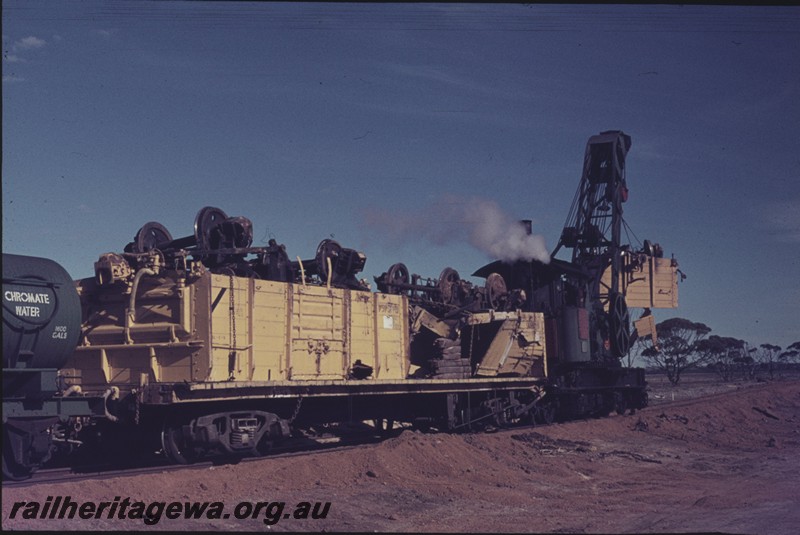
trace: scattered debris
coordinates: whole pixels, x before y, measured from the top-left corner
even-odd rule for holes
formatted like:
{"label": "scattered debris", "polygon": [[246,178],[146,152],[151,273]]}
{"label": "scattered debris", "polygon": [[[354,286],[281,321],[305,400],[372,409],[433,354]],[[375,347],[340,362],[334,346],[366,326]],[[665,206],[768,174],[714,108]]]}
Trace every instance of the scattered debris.
{"label": "scattered debris", "polygon": [[617,456],[629,458],[638,461],[651,463],[658,464],[662,464],[662,461],[645,456],[637,453],[625,451],[617,450],[609,452],[602,452],[600,455],[602,459],[608,456]]}
{"label": "scattered debris", "polygon": [[766,410],[760,408],[753,405],[752,409],[757,412],[763,415],[776,420],[780,420],[780,418]]}
{"label": "scattered debris", "polygon": [[511,435],[511,439],[526,443],[533,447],[538,452],[545,455],[552,455],[566,453],[584,453],[597,450],[590,443],[582,441],[574,441],[562,439],[554,439],[536,432]]}
{"label": "scattered debris", "polygon": [[663,412],[657,416],[659,419],[670,421],[678,421],[684,424],[688,424],[689,418],[685,416],[676,414],[670,418],[667,414]]}

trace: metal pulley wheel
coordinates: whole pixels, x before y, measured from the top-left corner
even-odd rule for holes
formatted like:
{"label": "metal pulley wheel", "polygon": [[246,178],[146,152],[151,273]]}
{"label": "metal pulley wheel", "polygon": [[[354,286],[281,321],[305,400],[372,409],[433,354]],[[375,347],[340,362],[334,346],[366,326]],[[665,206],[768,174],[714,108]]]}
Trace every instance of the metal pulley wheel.
{"label": "metal pulley wheel", "polygon": [[317,263],[319,276],[324,280],[327,280],[328,276],[328,259],[330,259],[332,272],[336,272],[336,267],[342,248],[338,242],[332,239],[323,239],[318,246],[315,257]]}
{"label": "metal pulley wheel", "polygon": [[502,308],[508,294],[507,286],[503,277],[498,273],[492,273],[487,277],[485,285],[486,296],[489,306],[493,309],[497,310]]}
{"label": "metal pulley wheel", "polygon": [[611,349],[614,356],[620,358],[626,355],[630,349],[630,320],[629,313],[624,296],[620,293],[613,293],[609,295],[609,317],[610,339]]}
{"label": "metal pulley wheel", "polygon": [[410,283],[410,275],[406,266],[401,263],[396,263],[391,266],[387,272],[385,282],[387,289],[387,293],[398,295],[404,293],[406,289],[403,285],[408,286]]}
{"label": "metal pulley wheel", "polygon": [[459,283],[461,279],[458,273],[454,268],[446,267],[441,273],[438,280],[438,286],[443,304],[457,304],[460,302],[458,288]]}

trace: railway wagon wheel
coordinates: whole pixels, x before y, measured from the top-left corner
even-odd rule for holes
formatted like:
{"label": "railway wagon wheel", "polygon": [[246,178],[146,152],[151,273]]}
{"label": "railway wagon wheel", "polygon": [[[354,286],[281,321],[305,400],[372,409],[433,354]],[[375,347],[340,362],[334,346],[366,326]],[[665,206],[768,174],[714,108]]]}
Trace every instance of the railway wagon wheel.
{"label": "railway wagon wheel", "polygon": [[338,260],[341,254],[342,248],[338,242],[332,239],[324,239],[319,243],[315,256],[318,272],[323,281],[327,280],[329,275],[328,270],[328,262],[330,259],[331,268],[332,272],[336,272]]}
{"label": "railway wagon wheel", "polygon": [[[210,206],[206,206],[198,211],[195,219],[194,228],[194,232],[195,244],[200,250],[207,251],[213,248],[213,239],[212,232],[224,222],[227,218],[227,214],[222,210],[218,208]],[[197,255],[202,262],[208,266],[213,266],[221,259],[220,255],[208,254]]]}
{"label": "railway wagon wheel", "polygon": [[6,454],[4,452],[2,459],[2,475],[4,480],[13,481],[22,481],[30,478],[34,471],[31,469],[26,469],[13,464],[12,460],[8,459]]}
{"label": "railway wagon wheel", "polygon": [[142,226],[137,233],[132,244],[129,244],[132,253],[145,253],[155,249],[159,249],[163,246],[173,241],[172,235],[163,225],[157,222],[151,221]]}
{"label": "railway wagon wheel", "polygon": [[391,437],[394,433],[394,419],[388,418],[377,418],[373,420],[373,425],[376,430],[378,434],[381,438],[386,438]]}
{"label": "railway wagon wheel", "polygon": [[498,310],[502,308],[508,295],[507,286],[503,277],[497,273],[491,273],[487,278],[485,283],[486,295],[489,306],[493,309]]}
{"label": "railway wagon wheel", "polygon": [[441,273],[438,280],[438,286],[440,293],[442,303],[449,304],[458,305],[460,301],[458,287],[461,279],[459,274],[454,268],[446,267]]}
{"label": "railway wagon wheel", "polygon": [[195,219],[194,228],[194,233],[197,246],[201,249],[206,250],[212,248],[212,230],[223,223],[227,218],[227,214],[222,210],[215,207],[207,206],[198,211]]}
{"label": "railway wagon wheel", "polygon": [[199,457],[195,449],[190,446],[186,441],[183,435],[183,425],[179,422],[175,420],[167,420],[164,424],[161,435],[162,447],[164,452],[168,459],[178,464],[188,465],[197,461]]}
{"label": "railway wagon wheel", "polygon": [[624,415],[628,409],[629,405],[628,401],[628,397],[625,393],[619,392],[615,392],[614,397],[614,405],[615,412],[619,415]]}
{"label": "railway wagon wheel", "polygon": [[51,417],[40,420],[32,419],[26,422],[9,419],[8,421],[3,423],[2,444],[2,470],[3,478],[12,481],[19,481],[27,479],[52,457],[52,442],[49,437],[53,423]]}
{"label": "railway wagon wheel", "polygon": [[556,412],[556,408],[555,403],[552,402],[548,403],[544,403],[536,406],[535,411],[534,418],[537,423],[548,425],[551,424],[555,421]]}
{"label": "railway wagon wheel", "polygon": [[397,295],[403,294],[410,282],[410,275],[406,266],[401,263],[396,263],[391,266],[387,272],[386,281],[387,293]]}
{"label": "railway wagon wheel", "polygon": [[12,449],[9,443],[6,432],[4,430],[4,435],[2,457],[2,475],[4,480],[15,481],[21,481],[30,478],[33,473],[39,467],[26,467],[21,465],[15,461]]}

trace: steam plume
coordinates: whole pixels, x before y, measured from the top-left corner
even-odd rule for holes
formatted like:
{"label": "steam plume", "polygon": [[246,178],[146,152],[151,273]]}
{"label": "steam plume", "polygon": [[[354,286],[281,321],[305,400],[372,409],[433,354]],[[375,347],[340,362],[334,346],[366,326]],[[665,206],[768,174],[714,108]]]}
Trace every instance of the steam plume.
{"label": "steam plume", "polygon": [[468,242],[491,258],[511,262],[518,260],[536,260],[549,264],[550,258],[542,235],[528,234],[523,224],[506,214],[495,201],[475,197],[469,198],[447,195],[425,208],[417,211],[391,214],[385,212],[371,211],[367,212],[367,221],[370,226],[379,227],[393,238],[403,242],[426,239],[438,245],[459,241]]}

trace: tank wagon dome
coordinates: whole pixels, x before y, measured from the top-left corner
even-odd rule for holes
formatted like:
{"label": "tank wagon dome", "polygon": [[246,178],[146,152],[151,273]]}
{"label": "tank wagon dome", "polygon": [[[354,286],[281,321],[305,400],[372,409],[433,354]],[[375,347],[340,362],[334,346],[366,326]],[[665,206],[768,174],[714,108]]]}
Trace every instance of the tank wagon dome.
{"label": "tank wagon dome", "polygon": [[74,283],[65,269],[57,263],[49,259],[4,253],[2,262],[3,280],[2,288],[3,310],[3,369],[60,368],[67,360],[77,345],[80,334],[81,316],[80,302]]}

